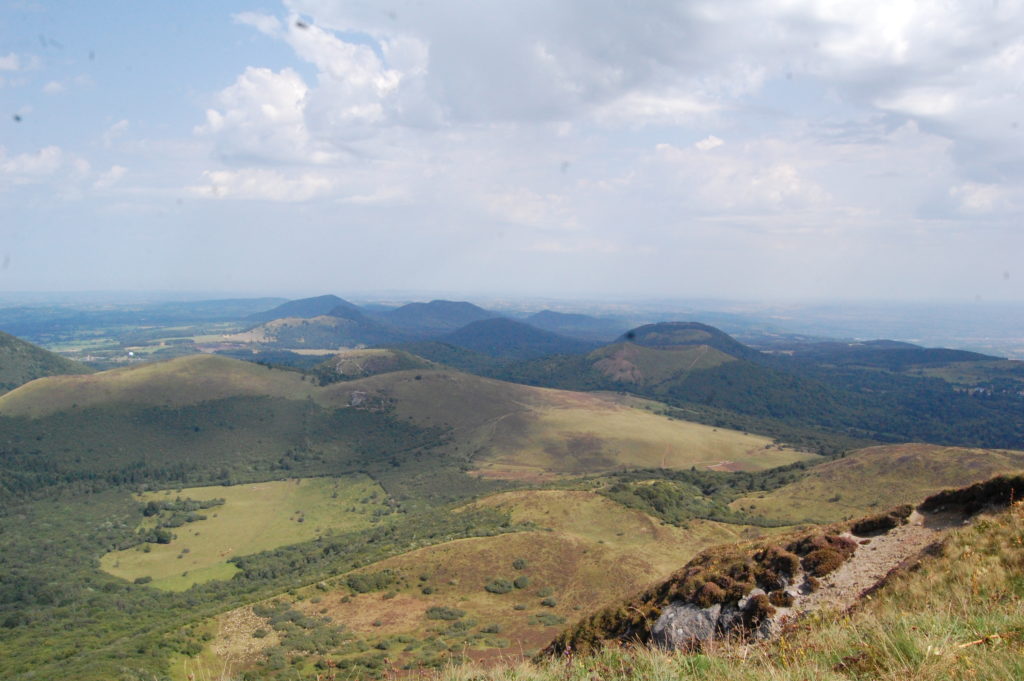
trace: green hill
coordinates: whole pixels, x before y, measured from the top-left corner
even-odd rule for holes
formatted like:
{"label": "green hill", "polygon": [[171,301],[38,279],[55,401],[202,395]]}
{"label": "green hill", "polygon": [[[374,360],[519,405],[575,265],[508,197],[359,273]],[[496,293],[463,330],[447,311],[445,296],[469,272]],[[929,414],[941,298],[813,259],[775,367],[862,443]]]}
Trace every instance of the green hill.
{"label": "green hill", "polygon": [[[489,480],[542,479],[547,476],[612,471],[626,466],[683,468],[727,465],[752,471],[809,458],[809,454],[772,448],[769,438],[667,418],[654,409],[632,406],[615,397],[529,387],[456,372],[422,368],[397,370],[320,386],[314,377],[218,356],[197,355],[82,376],[60,376],[37,380],[0,397],[0,442],[11,443],[0,471],[0,488],[10,495],[90,478],[116,485],[126,481],[199,484],[224,481],[254,481],[284,476],[336,475],[360,471],[372,473],[394,495],[407,499],[452,499],[494,487]],[[416,357],[384,351],[360,351],[353,362],[363,374],[376,362],[423,365]]]}
{"label": "green hill", "polygon": [[82,364],[62,357],[6,333],[0,331],[0,394],[4,393],[36,379],[42,377],[69,374],[83,374],[92,373],[92,369]]}
{"label": "green hill", "polygon": [[770,519],[794,523],[803,522],[830,522],[870,513],[879,508],[916,501],[947,488],[961,487],[990,478],[998,474],[1024,471],[1024,451],[971,449],[922,444],[906,444],[872,447],[852,452],[844,457],[812,468],[802,479],[770,492],[739,498],[731,504],[731,508]]}

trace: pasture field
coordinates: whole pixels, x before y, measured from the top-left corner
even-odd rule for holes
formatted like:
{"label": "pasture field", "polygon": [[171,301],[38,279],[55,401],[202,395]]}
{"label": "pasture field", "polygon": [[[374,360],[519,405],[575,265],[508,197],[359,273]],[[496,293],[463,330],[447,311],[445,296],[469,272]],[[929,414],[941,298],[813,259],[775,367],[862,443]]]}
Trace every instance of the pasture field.
{"label": "pasture field", "polygon": [[853,452],[844,457],[812,468],[802,479],[771,492],[751,495],[737,499],[730,504],[731,508],[774,520],[793,523],[812,522],[827,523],[868,514],[903,503],[914,503],[944,489],[962,487],[1000,474],[1024,471],[1024,451],[972,449],[923,444],[905,444],[870,447]]}
{"label": "pasture field", "polygon": [[592,399],[589,404],[577,404],[572,400],[535,410],[518,418],[495,422],[492,433],[494,446],[476,460],[476,473],[485,477],[528,477],[529,471],[576,475],[634,468],[656,468],[687,469],[691,467],[725,470],[757,471],[815,458],[812,454],[776,447],[770,438],[666,417],[646,410],[619,405],[608,399]]}
{"label": "pasture field", "polygon": [[[311,478],[231,486],[211,486],[143,493],[135,496],[141,503],[182,499],[206,500],[224,498],[225,504],[199,511],[208,518],[171,529],[176,536],[169,544],[145,544],[125,550],[108,553],[101,560],[101,569],[127,580],[151,576],[153,587],[170,590],[184,590],[196,583],[230,578],[237,569],[227,561],[230,557],[250,554],[312,539],[336,531],[352,531],[366,528],[388,511],[385,491],[368,476],[354,475],[342,478]],[[155,515],[139,527],[153,527]]]}
{"label": "pasture field", "polygon": [[[593,492],[546,490],[507,492],[487,497],[464,508],[491,507],[508,510],[514,522],[535,522],[538,529],[499,536],[456,540],[397,556],[291,595],[277,598],[309,618],[331,618],[326,627],[338,627],[347,641],[331,654],[332,659],[354,661],[386,649],[388,659],[397,667],[441,664],[448,659],[464,656],[476,660],[520,659],[548,642],[565,624],[664,577],[707,546],[757,536],[761,529],[697,520],[686,529],[667,525],[641,512],[631,510]],[[258,659],[249,641],[256,628],[271,629],[266,620],[253,621],[243,608],[218,617],[219,633],[203,655],[211,671],[226,665],[238,671]],[[361,594],[348,586],[348,577],[356,575],[388,575],[381,587]],[[449,608],[451,619],[437,619],[434,608]],[[263,649],[259,653],[274,656],[274,651]]]}

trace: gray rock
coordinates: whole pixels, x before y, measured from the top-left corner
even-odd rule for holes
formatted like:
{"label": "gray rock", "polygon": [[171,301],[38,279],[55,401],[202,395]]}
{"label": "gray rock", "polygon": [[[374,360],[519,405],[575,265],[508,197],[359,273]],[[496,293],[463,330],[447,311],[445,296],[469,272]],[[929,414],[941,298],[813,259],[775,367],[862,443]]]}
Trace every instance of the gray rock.
{"label": "gray rock", "polygon": [[652,638],[657,646],[668,649],[689,649],[702,642],[714,639],[718,628],[718,623],[722,608],[721,604],[715,604],[707,608],[701,608],[696,605],[676,602],[663,609],[661,614],[652,629]]}

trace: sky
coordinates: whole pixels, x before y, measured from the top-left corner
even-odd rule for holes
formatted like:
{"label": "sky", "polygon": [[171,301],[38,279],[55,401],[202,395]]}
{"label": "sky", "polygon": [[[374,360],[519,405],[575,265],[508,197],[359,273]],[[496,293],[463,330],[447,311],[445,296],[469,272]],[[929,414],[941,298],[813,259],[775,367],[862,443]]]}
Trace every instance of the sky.
{"label": "sky", "polygon": [[142,290],[357,295],[374,291],[449,291],[472,295],[660,298],[1024,301],[1024,1],[716,0],[663,1],[539,0],[168,2],[5,0],[0,6],[0,292]]}

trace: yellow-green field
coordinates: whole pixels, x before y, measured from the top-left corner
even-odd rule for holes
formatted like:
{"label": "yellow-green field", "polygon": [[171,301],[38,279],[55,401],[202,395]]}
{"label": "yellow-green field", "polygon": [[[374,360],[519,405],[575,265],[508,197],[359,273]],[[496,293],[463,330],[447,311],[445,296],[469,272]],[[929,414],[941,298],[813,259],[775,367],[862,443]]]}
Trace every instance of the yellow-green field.
{"label": "yellow-green field", "polygon": [[669,418],[659,413],[660,403],[626,399],[604,393],[587,393],[525,386],[449,371],[420,370],[396,372],[325,387],[318,401],[346,405],[357,392],[394,400],[396,415],[424,425],[440,425],[454,428],[454,447],[474,454],[477,476],[537,481],[553,474],[602,473],[627,467],[714,468],[721,470],[758,470],[816,458],[813,454],[775,447],[766,437]]}
{"label": "yellow-green field", "polygon": [[590,404],[578,406],[569,405],[544,408],[516,420],[509,419],[494,424],[493,446],[477,460],[477,473],[486,477],[529,478],[531,473],[550,472],[564,474],[582,474],[637,467],[682,469],[694,466],[722,470],[762,470],[816,457],[807,453],[774,447],[770,438],[685,421],[675,420],[647,411],[594,400]]}
{"label": "yellow-green field", "polygon": [[304,381],[299,373],[284,371],[272,371],[260,365],[211,355],[192,355],[162,362],[117,369],[87,375],[59,376],[37,379],[0,398],[0,411],[3,415],[38,417],[69,409],[116,404],[150,405],[175,407],[235,396],[268,396],[302,400],[315,392],[314,386]]}
{"label": "yellow-green field", "polygon": [[[372,565],[356,572],[391,571],[396,581],[382,591],[356,594],[338,581],[326,592],[312,587],[301,592],[293,607],[311,616],[329,616],[369,647],[395,640],[404,642],[390,648],[389,656],[399,663],[422,661],[427,653],[421,644],[431,638],[461,650],[474,659],[520,658],[547,643],[564,626],[602,604],[619,599],[671,573],[705,547],[756,536],[761,529],[696,520],[686,529],[666,525],[639,511],[626,508],[592,492],[547,490],[507,492],[482,499],[471,506],[506,508],[515,522],[536,522],[538,530],[490,537],[457,540],[417,550]],[[234,670],[245,668],[259,654],[250,646],[251,631],[268,626],[265,621],[253,621],[244,607],[218,618],[219,632],[202,658],[212,670],[229,663]],[[473,622],[465,635],[452,636],[442,631],[452,623],[428,619],[425,612],[435,605],[466,611],[460,622]],[[505,594],[490,593],[484,586],[497,578],[510,580],[525,576],[530,582]],[[486,628],[496,629],[495,636],[471,640]],[[546,597],[554,600],[552,605],[541,604]]]}
{"label": "yellow-green field", "polygon": [[820,465],[810,470],[804,478],[771,492],[752,495],[735,500],[730,507],[770,519],[794,523],[809,521],[830,522],[859,516],[904,503],[918,503],[928,496],[944,489],[961,487],[990,478],[998,474],[1024,470],[1024,451],[972,449],[923,444],[873,446],[853,452],[843,458]]}
{"label": "yellow-green field", "polygon": [[[369,527],[375,511],[385,507],[386,494],[376,482],[364,475],[339,478],[314,478],[240,485],[189,488],[178,491],[151,492],[137,495],[139,502],[181,499],[207,500],[223,497],[225,504],[199,511],[208,518],[171,529],[178,536],[168,544],[148,544],[106,554],[101,561],[101,568],[116,576],[130,580],[147,576],[153,579],[152,586],[170,590],[183,590],[195,583],[230,578],[237,569],[227,559],[312,539],[332,531],[350,531]],[[140,526],[153,526],[152,520]]]}

